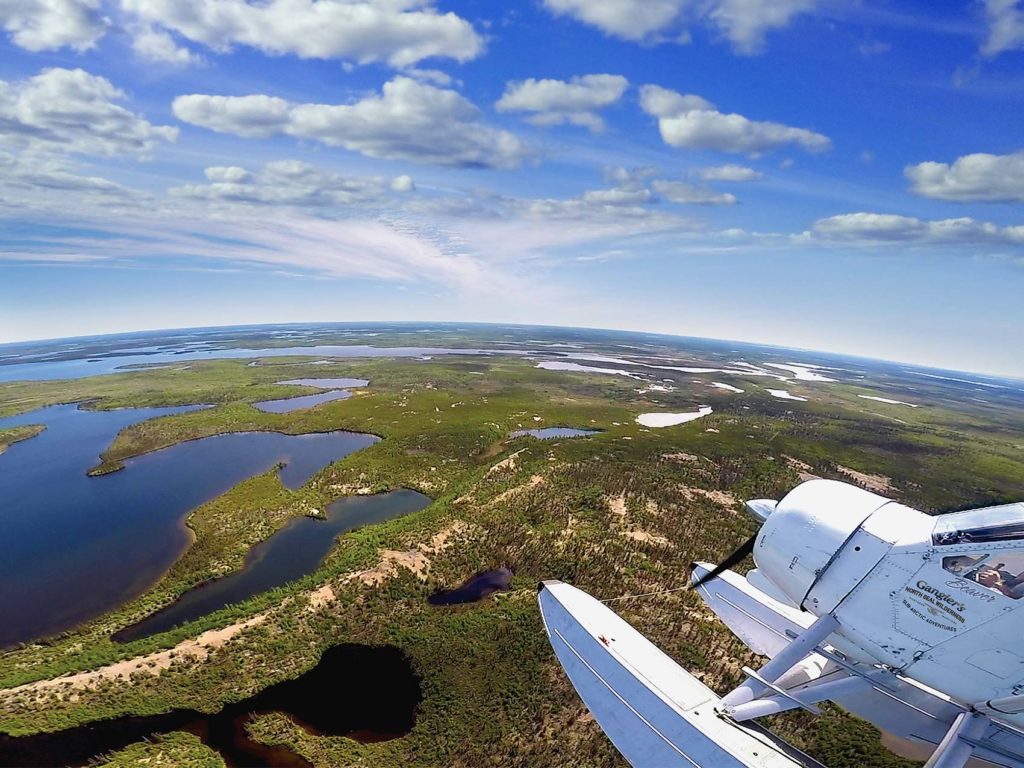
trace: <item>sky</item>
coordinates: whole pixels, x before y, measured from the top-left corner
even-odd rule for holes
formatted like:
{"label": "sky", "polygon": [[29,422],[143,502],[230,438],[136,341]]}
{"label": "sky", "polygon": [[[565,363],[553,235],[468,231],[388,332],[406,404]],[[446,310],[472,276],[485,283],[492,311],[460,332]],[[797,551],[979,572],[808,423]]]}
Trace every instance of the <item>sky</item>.
{"label": "sky", "polygon": [[0,0],[0,342],[147,329],[267,322],[407,320],[528,323],[636,330],[758,342],[1024,377],[1024,0],[520,0]]}

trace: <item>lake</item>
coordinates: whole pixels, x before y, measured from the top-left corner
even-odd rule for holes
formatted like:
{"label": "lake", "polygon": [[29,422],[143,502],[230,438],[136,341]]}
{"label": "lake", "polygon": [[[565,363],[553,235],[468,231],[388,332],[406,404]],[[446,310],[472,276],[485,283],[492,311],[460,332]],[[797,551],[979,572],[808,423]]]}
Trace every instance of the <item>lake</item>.
{"label": "lake", "polygon": [[[263,401],[253,403],[254,407],[261,411],[273,413],[285,413],[312,407],[319,404],[351,397],[352,393],[346,390],[337,389],[331,391],[310,395]],[[369,380],[352,378],[303,378],[277,382],[280,385],[295,385],[328,389],[344,387],[365,387]]]}
{"label": "lake", "polygon": [[343,390],[335,390],[316,394],[256,402],[252,404],[258,410],[270,413],[287,413],[308,408],[327,402],[350,398],[353,393]]}
{"label": "lake", "polygon": [[341,431],[293,436],[270,432],[232,433],[186,442],[126,461],[124,470],[96,478],[85,475],[122,428],[145,419],[186,411],[188,407],[91,411],[63,404],[0,420],[0,427],[45,423],[44,433],[11,446],[0,458],[0,611],[0,648],[58,633],[112,609],[143,592],[157,580],[185,549],[190,539],[183,522],[188,512],[246,479],[284,463],[279,476],[286,487],[298,488],[324,467],[379,440],[376,436]]}
{"label": "lake", "polygon": [[548,439],[582,437],[597,434],[600,430],[591,430],[563,427],[546,427],[548,428],[528,429],[515,431],[509,434],[509,438],[515,438],[527,436],[533,437],[539,439]]}
{"label": "lake", "polygon": [[306,517],[294,519],[268,539],[255,546],[247,556],[242,570],[198,586],[183,594],[176,602],[114,635],[113,639],[118,642],[127,642],[164,631],[302,577],[316,570],[340,534],[370,524],[386,521],[429,506],[432,501],[429,497],[406,488],[382,494],[346,497],[327,506],[325,519]]}
{"label": "lake", "polygon": [[160,733],[178,730],[190,731],[221,754],[228,766],[307,768],[311,764],[285,746],[267,747],[250,739],[244,725],[255,713],[283,712],[308,732],[318,735],[345,736],[364,742],[375,742],[403,736],[412,729],[422,696],[420,681],[404,653],[396,647],[347,644],[329,648],[315,667],[296,678],[272,685],[252,697],[227,705],[217,713],[209,715],[189,710],[176,710],[160,715],[118,718],[99,721],[76,728],[19,737],[0,734],[0,766],[81,766],[91,762],[95,757]]}
{"label": "lake", "polygon": [[368,345],[312,345],[306,346],[260,348],[245,348],[179,349],[163,347],[139,348],[115,352],[96,357],[49,360],[41,359],[30,362],[0,362],[0,382],[27,380],[61,380],[124,372],[131,366],[166,364],[182,364],[192,361],[231,359],[268,358],[292,356],[309,356],[343,358],[389,357],[401,358],[440,355],[465,355],[488,354],[488,350],[472,349],[419,347],[376,347]]}

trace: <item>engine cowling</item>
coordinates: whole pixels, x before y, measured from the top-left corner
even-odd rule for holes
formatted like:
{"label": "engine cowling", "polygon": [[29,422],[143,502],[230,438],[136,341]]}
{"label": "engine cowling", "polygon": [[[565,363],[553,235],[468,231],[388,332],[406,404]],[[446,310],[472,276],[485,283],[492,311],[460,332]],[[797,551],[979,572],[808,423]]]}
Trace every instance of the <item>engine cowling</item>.
{"label": "engine cowling", "polygon": [[[877,494],[840,482],[820,479],[808,481],[798,486],[782,499],[765,521],[758,535],[753,555],[758,571],[780,589],[795,605],[817,614],[830,610],[878,561],[892,543],[867,541],[852,543],[866,520],[883,507],[895,503]],[[844,563],[841,570],[850,572],[839,577],[840,583],[825,590],[825,582],[835,581],[836,576],[828,571],[848,544],[858,557],[851,559],[861,564]],[[843,590],[848,581],[849,589]]]}

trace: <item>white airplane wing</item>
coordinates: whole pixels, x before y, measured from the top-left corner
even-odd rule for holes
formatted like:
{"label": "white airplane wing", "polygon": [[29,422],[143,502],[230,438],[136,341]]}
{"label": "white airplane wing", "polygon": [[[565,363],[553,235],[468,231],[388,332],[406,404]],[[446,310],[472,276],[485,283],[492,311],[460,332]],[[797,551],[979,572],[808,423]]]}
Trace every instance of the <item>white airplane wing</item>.
{"label": "white airplane wing", "polygon": [[[827,677],[833,681],[839,677],[859,676],[864,683],[828,698],[843,708],[893,735],[932,748],[939,744],[952,724],[967,708],[932,690],[908,679],[863,665],[851,664],[844,668],[833,668]],[[704,601],[737,636],[756,653],[773,657],[810,624],[814,616],[776,601],[738,574],[728,570],[697,588]],[[973,756],[1007,768],[1024,768],[1024,733],[1003,723],[992,722],[981,737],[973,741]],[[695,564],[695,579],[704,576],[713,567],[708,564]],[[811,690],[816,681],[789,689],[790,693],[801,694]],[[831,660],[814,652],[811,656],[823,667]]]}
{"label": "white airplane wing", "polygon": [[556,655],[582,699],[615,746],[635,768],[822,768],[820,764],[753,723],[735,723],[719,717],[714,710],[720,698],[602,603],[578,589],[558,581],[547,581],[542,584],[538,599],[545,626]]}

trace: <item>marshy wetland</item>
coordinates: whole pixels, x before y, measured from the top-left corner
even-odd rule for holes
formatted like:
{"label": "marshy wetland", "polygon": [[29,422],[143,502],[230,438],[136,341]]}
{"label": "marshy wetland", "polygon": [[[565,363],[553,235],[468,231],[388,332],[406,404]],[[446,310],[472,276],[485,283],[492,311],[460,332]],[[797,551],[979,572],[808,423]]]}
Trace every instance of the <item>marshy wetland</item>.
{"label": "marshy wetland", "polygon": [[[0,653],[0,763],[14,764],[31,744],[68,763],[99,757],[104,765],[246,763],[262,752],[271,765],[347,766],[530,764],[619,767],[619,759],[558,670],[536,611],[534,585],[547,577],[567,580],[602,598],[679,587],[692,560],[720,558],[753,531],[739,504],[745,498],[776,497],[812,474],[874,484],[904,502],[934,510],[1024,498],[1024,385],[1018,382],[760,347],[645,335],[533,328],[384,326],[372,329],[325,327],[186,333],[175,340],[145,337],[74,344],[75,350],[19,349],[42,360],[14,365],[79,365],[75,353],[112,367],[91,378],[0,382],[0,478],[37,470],[36,504],[15,514],[5,507],[0,524],[35,544],[38,562],[22,559],[0,588],[76,559],[79,525],[125,523],[103,506],[106,490],[147,475],[130,518],[140,551],[151,546],[167,560],[146,579],[66,633]],[[311,714],[257,698],[315,671],[336,647],[395,649],[417,683],[401,728],[359,721],[325,728]],[[722,625],[703,621],[694,595],[675,591],[659,600],[623,601],[623,615],[717,690],[730,687],[753,658]],[[880,746],[877,730],[831,710],[813,724],[801,715],[778,717],[772,726],[830,766],[911,766]],[[258,590],[247,590],[119,644],[113,637],[213,585],[239,583],[296,531],[309,529],[326,550],[308,553],[311,564]],[[253,403],[310,395],[304,378],[368,379],[352,396],[285,413],[262,413]],[[423,494],[402,513],[368,517],[352,531],[329,507],[396,493]],[[288,451],[262,449],[260,461],[214,448],[169,472],[145,475],[168,455],[265,439]],[[116,371],[111,361],[125,348],[202,356],[146,369]],[[358,439],[343,456],[313,450],[300,462],[297,447],[346,432]],[[392,357],[333,357],[322,349],[348,344],[403,350]],[[511,433],[566,425],[596,433],[568,439],[513,438]],[[75,451],[53,451],[58,414],[84,436]],[[691,414],[711,409],[694,421],[654,427],[636,422],[640,414]],[[364,699],[327,677],[338,707],[358,706]],[[344,653],[343,678],[376,664]],[[587,359],[586,369],[538,368],[537,362]],[[467,586],[467,606],[430,605]],[[124,738],[76,743],[73,734],[113,732]],[[60,513],[44,530],[22,519],[49,513],[50,505]],[[78,595],[109,589],[106,581],[83,579]],[[406,354],[409,349],[458,350],[456,355]],[[802,400],[779,400],[767,388],[784,388]],[[131,547],[120,547],[116,559],[137,557]],[[264,359],[239,350],[274,349]],[[191,488],[209,472],[202,494]],[[158,511],[175,496],[174,513]]]}

